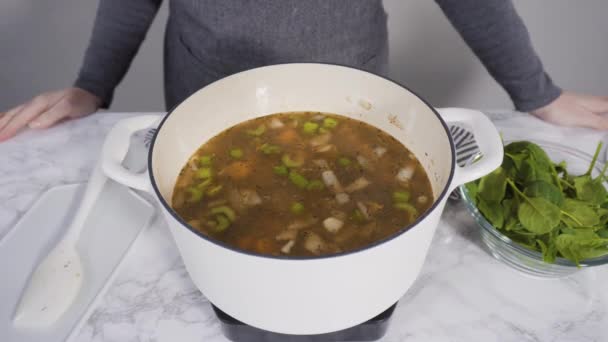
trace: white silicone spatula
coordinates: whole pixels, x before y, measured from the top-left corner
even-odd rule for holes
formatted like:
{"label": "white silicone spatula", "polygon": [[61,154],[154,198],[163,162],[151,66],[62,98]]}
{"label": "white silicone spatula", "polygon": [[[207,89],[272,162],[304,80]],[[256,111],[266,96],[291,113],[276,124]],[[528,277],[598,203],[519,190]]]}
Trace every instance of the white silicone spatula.
{"label": "white silicone spatula", "polygon": [[41,262],[32,274],[19,302],[14,318],[14,324],[21,328],[43,328],[48,327],[58,320],[70,306],[79,292],[84,276],[81,260],[76,247],[79,237],[87,217],[106,182],[107,178],[98,163],[94,168],[79,207],[70,226],[61,240]]}

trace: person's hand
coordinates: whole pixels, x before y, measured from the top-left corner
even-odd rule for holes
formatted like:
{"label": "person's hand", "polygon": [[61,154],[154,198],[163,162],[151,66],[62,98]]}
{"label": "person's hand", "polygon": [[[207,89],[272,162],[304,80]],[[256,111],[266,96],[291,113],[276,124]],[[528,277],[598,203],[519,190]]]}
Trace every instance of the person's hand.
{"label": "person's hand", "polygon": [[47,128],[65,119],[78,118],[95,112],[101,104],[101,99],[94,95],[80,88],[68,88],[62,90],[44,93],[23,104],[11,109],[5,113],[0,113],[0,142],[4,141],[14,136],[26,127],[37,129]]}
{"label": "person's hand", "polygon": [[603,97],[583,95],[570,92],[563,92],[556,100],[545,106],[530,112],[532,114],[545,121],[564,126],[574,126],[592,128],[602,130],[608,130],[608,97]]}

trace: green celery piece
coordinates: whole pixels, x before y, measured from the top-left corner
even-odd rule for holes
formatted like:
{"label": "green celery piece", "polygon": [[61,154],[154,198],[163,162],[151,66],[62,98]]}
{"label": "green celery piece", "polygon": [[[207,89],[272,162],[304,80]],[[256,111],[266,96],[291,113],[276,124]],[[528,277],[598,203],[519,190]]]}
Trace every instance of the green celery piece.
{"label": "green celery piece", "polygon": [[349,159],[345,157],[342,157],[338,159],[338,164],[343,167],[347,167],[351,165],[352,163],[353,162]]}
{"label": "green celery piece", "polygon": [[350,219],[356,222],[364,222],[365,220],[365,218],[361,211],[359,209],[355,209],[350,217]]}
{"label": "green celery piece", "polygon": [[523,226],[530,232],[538,234],[544,234],[550,232],[559,225],[561,214],[560,208],[548,201],[542,198],[525,198],[527,200],[521,203],[518,209],[518,217]]}
{"label": "green celery piece", "polygon": [[235,220],[236,218],[236,214],[234,210],[227,206],[221,206],[217,207],[211,208],[211,214],[216,215],[221,214],[228,218],[231,222]]}
{"label": "green celery piece", "polygon": [[409,192],[405,191],[396,191],[394,192],[393,193],[393,201],[399,203],[405,203],[409,201],[411,196]]}
{"label": "green celery piece", "polygon": [[478,196],[482,198],[487,201],[501,201],[505,197],[505,193],[507,184],[507,179],[504,170],[500,167],[481,179],[479,183]]}
{"label": "green celery piece", "polygon": [[201,179],[208,179],[212,177],[212,169],[208,167],[201,167],[203,168],[199,168],[196,172],[196,178]]}
{"label": "green celery piece", "polygon": [[266,143],[264,143],[264,144],[260,146],[259,151],[260,149],[263,153],[268,155],[273,154],[277,154],[281,152],[281,148],[279,146],[273,145]]}
{"label": "green celery piece", "polygon": [[266,130],[266,127],[262,124],[257,127],[258,128],[247,130],[247,134],[251,136],[258,137],[264,134]]}
{"label": "green celery piece", "polygon": [[558,206],[562,205],[564,201],[564,196],[562,192],[558,187],[551,183],[544,181],[538,180],[540,181],[535,181],[528,184],[524,192],[526,196],[533,197],[538,197],[543,198],[554,204]]}
{"label": "green celery piece", "polygon": [[199,189],[195,186],[193,186],[186,189],[186,190],[190,196],[188,197],[187,202],[191,203],[195,203],[200,202],[200,201],[203,197],[203,191]]}
{"label": "green celery piece", "polygon": [[229,151],[230,156],[235,159],[239,159],[243,157],[244,153],[243,153],[242,149],[238,148],[234,148]]}
{"label": "green celery piece", "polygon": [[282,156],[282,161],[285,166],[289,168],[294,168],[302,166],[304,164],[304,160],[294,160],[287,154],[286,154]]}
{"label": "green celery piece", "polygon": [[315,191],[324,189],[325,187],[324,183],[322,181],[318,180],[311,180],[307,186],[307,190]]}
{"label": "green celery piece", "polygon": [[499,201],[488,201],[482,198],[479,198],[477,205],[478,208],[485,218],[495,227],[499,229],[503,227],[505,220],[504,214],[504,210],[501,205]]}
{"label": "green celery piece", "polygon": [[287,175],[289,172],[288,168],[284,165],[281,165],[273,167],[273,172],[278,175]]}
{"label": "green celery piece", "polygon": [[414,219],[418,217],[418,210],[412,205],[408,203],[404,203],[400,202],[398,203],[394,203],[394,208],[405,211],[409,214],[411,219]]}
{"label": "green celery piece", "polygon": [[291,205],[290,210],[293,214],[301,214],[304,210],[304,206],[302,203],[298,202],[295,202]]}
{"label": "green celery piece", "polygon": [[231,222],[226,216],[220,214],[215,216],[217,224],[213,227],[213,230],[218,233],[220,233],[224,231],[230,226]]}
{"label": "green celery piece", "polygon": [[310,134],[308,135],[316,134],[318,130],[319,126],[319,124],[314,122],[308,121],[303,124],[303,128],[302,129],[305,134]]}
{"label": "green celery piece", "polygon": [[204,155],[199,157],[199,165],[204,167],[205,166],[211,166],[214,156],[212,155]]}
{"label": "green celery piece", "polygon": [[222,189],[223,187],[224,186],[220,184],[213,187],[208,190],[207,190],[206,194],[209,196],[213,196],[217,195]]}
{"label": "green celery piece", "polygon": [[323,127],[326,128],[331,129],[335,128],[338,124],[338,121],[335,119],[328,117],[326,117],[323,121]]}
{"label": "green celery piece", "polygon": [[298,187],[304,189],[308,187],[309,182],[305,177],[293,170],[291,172],[290,170],[288,177],[291,182]]}
{"label": "green celery piece", "polygon": [[197,188],[202,191],[206,190],[206,189],[212,182],[212,178],[208,178],[206,179],[200,183],[196,185]]}

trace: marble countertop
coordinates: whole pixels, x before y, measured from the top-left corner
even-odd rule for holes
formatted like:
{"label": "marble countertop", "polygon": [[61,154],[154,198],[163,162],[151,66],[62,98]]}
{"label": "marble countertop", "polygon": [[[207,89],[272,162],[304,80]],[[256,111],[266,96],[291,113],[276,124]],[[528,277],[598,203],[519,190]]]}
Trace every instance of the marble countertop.
{"label": "marble countertop", "polygon": [[[578,341],[608,341],[608,267],[602,267],[581,271],[568,278],[556,280],[541,280],[524,275],[495,260],[482,247],[476,227],[461,203],[450,202],[446,208],[420,277],[399,303],[383,341]],[[75,341],[196,341],[215,342],[226,341],[209,304],[189,279],[172,239],[162,222],[157,222],[139,236],[121,271],[96,309],[76,336]],[[43,192],[56,185],[85,182],[101,147],[104,136],[117,120],[138,114],[132,113],[99,113],[86,118],[69,122],[44,132],[25,132],[14,139],[0,144],[0,239],[5,235]],[[590,152],[599,139],[606,139],[600,133],[589,130],[553,127],[520,113],[492,114],[495,124],[510,138],[537,137],[542,131],[543,139],[559,141],[573,141],[576,146]]]}

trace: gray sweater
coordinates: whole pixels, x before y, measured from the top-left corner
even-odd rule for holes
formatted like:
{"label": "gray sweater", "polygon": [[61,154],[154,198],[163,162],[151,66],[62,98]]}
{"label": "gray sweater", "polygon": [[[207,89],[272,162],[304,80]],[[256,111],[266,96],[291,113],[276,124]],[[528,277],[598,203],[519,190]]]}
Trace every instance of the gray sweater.
{"label": "gray sweater", "polygon": [[[347,65],[386,75],[388,52],[387,29],[387,16],[381,0],[171,0],[169,17],[165,34],[164,75],[166,108],[170,109],[201,87],[225,76],[250,68],[271,64],[291,62],[325,62]],[[443,12],[498,83],[507,91],[518,110],[527,111],[538,108],[554,100],[562,91],[551,82],[534,50],[524,24],[510,0],[435,0]],[[141,44],[162,0],[100,0],[92,35],[76,85],[100,97],[105,108],[111,104],[114,90],[126,73]]]}

